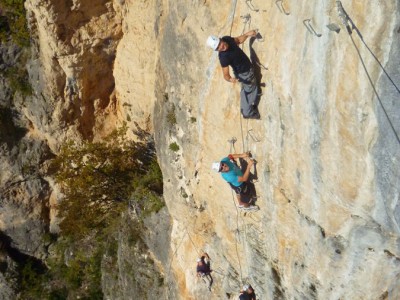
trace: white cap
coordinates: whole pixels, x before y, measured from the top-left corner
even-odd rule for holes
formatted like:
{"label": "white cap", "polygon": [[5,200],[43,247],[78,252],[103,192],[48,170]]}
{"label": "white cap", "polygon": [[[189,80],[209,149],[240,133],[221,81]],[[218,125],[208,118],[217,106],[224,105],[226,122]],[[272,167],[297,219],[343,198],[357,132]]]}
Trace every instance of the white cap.
{"label": "white cap", "polygon": [[220,162],[213,162],[211,168],[213,170],[217,172],[219,172],[220,168]]}
{"label": "white cap", "polygon": [[247,291],[250,287],[250,285],[246,284],[243,286],[243,291]]}
{"label": "white cap", "polygon": [[207,40],[207,46],[208,46],[214,50],[218,50],[217,49],[220,42],[220,40],[217,36],[211,35],[210,35]]}
{"label": "white cap", "polygon": [[201,262],[202,260],[203,259],[199,258],[198,257],[197,262]]}

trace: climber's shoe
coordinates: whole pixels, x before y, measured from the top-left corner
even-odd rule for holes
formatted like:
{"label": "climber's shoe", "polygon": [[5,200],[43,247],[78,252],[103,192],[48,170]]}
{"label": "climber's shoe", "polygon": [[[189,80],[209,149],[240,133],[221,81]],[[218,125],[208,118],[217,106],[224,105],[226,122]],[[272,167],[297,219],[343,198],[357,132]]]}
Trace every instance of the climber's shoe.
{"label": "climber's shoe", "polygon": [[255,205],[251,205],[246,207],[242,205],[239,205],[238,208],[244,211],[255,211],[259,210],[259,207]]}
{"label": "climber's shoe", "polygon": [[259,113],[257,109],[254,113],[253,111],[253,114],[249,116],[243,116],[244,119],[253,119],[260,120],[261,118]]}

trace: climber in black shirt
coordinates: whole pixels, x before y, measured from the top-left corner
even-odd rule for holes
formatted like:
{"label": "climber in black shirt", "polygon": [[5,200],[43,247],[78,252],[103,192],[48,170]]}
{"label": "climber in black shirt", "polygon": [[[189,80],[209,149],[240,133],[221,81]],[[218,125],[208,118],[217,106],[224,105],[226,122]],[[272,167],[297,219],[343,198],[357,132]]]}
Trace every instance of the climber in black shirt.
{"label": "climber in black shirt", "polygon": [[251,285],[247,284],[245,285],[244,285],[242,290],[241,291],[239,296],[239,300],[256,300],[256,296],[254,290]]}
{"label": "climber in black shirt", "polygon": [[[242,83],[241,94],[241,103],[240,101],[241,112],[244,118],[260,119],[260,116],[257,108],[259,95],[259,91],[251,62],[247,55],[240,49],[238,45],[243,43],[249,37],[256,37],[257,33],[254,29],[238,37],[225,36],[221,38],[214,36],[209,36],[207,40],[207,45],[214,50],[218,52],[220,63],[222,67],[223,75],[224,79],[229,82],[234,83],[238,81]],[[230,76],[229,66],[232,67],[235,77]]]}
{"label": "climber in black shirt", "polygon": [[208,281],[208,286],[209,290],[211,290],[211,286],[213,282],[213,279],[211,275],[212,269],[211,271],[210,264],[210,258],[208,254],[207,253],[203,253],[201,257],[197,259],[197,266],[196,268],[197,276],[201,278],[207,283],[206,281]]}

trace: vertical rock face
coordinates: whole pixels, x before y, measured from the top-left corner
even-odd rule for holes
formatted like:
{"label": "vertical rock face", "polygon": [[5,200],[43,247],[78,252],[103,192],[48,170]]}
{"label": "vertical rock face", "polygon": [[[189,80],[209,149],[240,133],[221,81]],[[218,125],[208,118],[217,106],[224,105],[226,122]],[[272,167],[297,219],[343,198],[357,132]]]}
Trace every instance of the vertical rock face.
{"label": "vertical rock face", "polygon": [[[174,220],[172,234],[172,266],[181,299],[216,299],[237,293],[242,283],[249,282],[254,286],[260,298],[374,299],[388,295],[396,298],[399,294],[399,213],[398,194],[400,145],[398,137],[400,126],[398,115],[399,80],[396,68],[398,64],[398,3],[394,1],[364,4],[360,2],[343,1],[343,6],[351,20],[352,34],[342,25],[335,1],[304,3],[289,1],[265,3],[259,1],[235,2],[223,5],[206,1],[193,3],[190,7],[178,2],[169,3],[163,29],[160,58],[166,84],[164,102],[157,102],[155,118],[155,129],[165,182],[165,193],[169,210]],[[265,84],[260,104],[261,121],[243,120],[239,114],[239,87],[223,81],[217,55],[204,46],[207,35],[212,34],[237,36],[253,28],[258,28],[262,38],[244,44],[244,49],[256,62]],[[260,209],[257,213],[245,214],[238,212],[229,188],[219,176],[210,170],[211,162],[219,159],[231,152],[241,152],[251,150],[258,161],[256,187]],[[206,285],[195,278],[195,258],[202,251],[207,251],[213,259],[215,285],[212,294],[207,293]],[[167,126],[171,110],[175,112],[177,123]],[[174,142],[180,149],[174,153],[168,148]],[[238,140],[233,146],[228,142],[233,136]]]}
{"label": "vertical rock face", "polygon": [[[30,123],[21,110],[24,103],[23,96],[16,94],[14,96],[4,75],[10,66],[14,66],[20,57],[25,54],[21,48],[4,43],[0,47],[0,67],[2,71],[0,83],[1,94],[0,99],[0,164],[1,168],[0,181],[0,243],[3,243],[5,238],[12,237],[12,247],[18,249],[23,253],[41,258],[45,256],[45,248],[43,244],[42,236],[48,230],[48,205],[47,200],[49,193],[49,184],[39,175],[44,163],[51,157],[48,146],[43,140],[34,138],[29,130]],[[7,250],[2,245],[1,250],[2,254],[6,254]]]}
{"label": "vertical rock face", "polygon": [[[105,120],[109,118],[115,121],[116,98],[114,92],[115,84],[113,69],[118,42],[122,36],[121,21],[119,13],[121,5],[101,0],[89,3],[78,1],[56,1],[26,2],[30,28],[36,39],[37,43],[34,48],[37,52],[38,60],[32,62],[32,78],[38,100],[48,111],[43,112],[43,120],[36,121],[41,131],[53,131],[52,138],[59,136],[63,137],[67,133],[78,135],[82,137],[92,139],[96,133],[104,131]],[[30,118],[38,118],[28,106],[28,112],[32,114]],[[36,74],[37,69],[41,70]]]}
{"label": "vertical rock face", "polygon": [[[29,230],[46,232],[54,212],[48,204],[58,198],[50,183],[41,178],[21,177],[23,160],[40,166],[65,138],[98,139],[125,120],[132,129],[137,125],[155,132],[158,155],[164,178],[165,198],[172,221],[170,237],[161,239],[165,248],[153,241],[153,247],[164,271],[167,298],[172,299],[224,299],[235,296],[244,282],[251,283],[259,298],[356,299],[400,298],[400,215],[399,192],[400,181],[399,56],[399,4],[396,0],[368,2],[342,0],[352,34],[340,22],[336,1],[232,1],[228,3],[215,1],[109,1],[97,0],[93,2],[44,0],[25,1],[34,42],[34,57],[28,67],[34,91],[33,97],[15,103],[27,130],[14,151],[2,151],[1,185],[8,187],[16,181],[18,189],[1,207],[1,228],[23,252],[40,257],[44,252],[42,244],[20,236],[30,236]],[[205,40],[209,34],[237,36],[253,28],[259,29],[259,39],[244,42],[243,49],[252,59],[265,86],[259,107],[262,120],[243,120],[239,112],[239,86],[224,82],[216,53],[205,47]],[[211,163],[233,152],[239,153],[251,150],[257,160],[255,182],[260,212],[244,214],[236,209],[236,200],[222,178],[210,170]],[[195,261],[203,250],[211,256],[214,281],[212,292],[195,275]],[[13,204],[19,209],[10,213]],[[14,230],[19,223],[21,230]]]}

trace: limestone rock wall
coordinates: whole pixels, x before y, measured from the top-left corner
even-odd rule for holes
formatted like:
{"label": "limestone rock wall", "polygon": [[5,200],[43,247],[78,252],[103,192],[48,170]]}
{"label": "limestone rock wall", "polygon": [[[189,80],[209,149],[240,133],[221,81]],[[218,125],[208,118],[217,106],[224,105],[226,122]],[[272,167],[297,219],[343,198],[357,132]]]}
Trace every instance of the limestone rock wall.
{"label": "limestone rock wall", "polygon": [[[46,134],[53,150],[57,150],[57,142],[68,137],[85,138],[92,139],[97,135],[111,129],[105,128],[106,120],[116,123],[116,114],[115,82],[113,71],[117,45],[122,35],[120,12],[123,7],[118,3],[100,0],[95,2],[75,1],[27,1],[25,5],[28,12],[28,22],[35,41],[33,48],[36,59],[31,62],[31,75],[35,90],[36,99],[27,105],[26,113],[41,134]],[[38,106],[42,109],[38,115]]]}
{"label": "limestone rock wall", "polygon": [[[48,221],[49,209],[47,200],[50,194],[49,185],[41,175],[44,164],[52,155],[46,142],[39,138],[35,138],[29,131],[31,125],[29,121],[21,111],[25,99],[19,94],[14,94],[5,77],[3,72],[18,62],[20,57],[26,54],[23,50],[10,44],[5,43],[0,46],[0,67],[1,71],[0,82],[0,163],[1,168],[0,181],[0,238],[2,262],[7,261],[8,250],[3,244],[7,244],[27,255],[43,258],[46,254],[46,249],[42,237],[48,229]],[[13,267],[8,261],[2,269],[6,270],[8,266]]]}
{"label": "limestone rock wall", "polygon": [[[132,130],[137,126],[155,133],[158,155],[164,177],[165,197],[172,224],[168,237],[148,241],[165,276],[165,292],[156,291],[169,299],[232,299],[245,281],[252,284],[259,298],[356,299],[400,298],[400,247],[399,162],[400,152],[399,85],[399,3],[394,0],[372,2],[342,0],[343,6],[354,24],[351,36],[339,19],[336,1],[233,1],[102,0],[90,1],[28,0],[26,5],[33,42],[33,57],[28,66],[35,95],[13,104],[27,130],[22,143],[14,151],[2,152],[1,163],[4,170],[15,170],[1,174],[3,187],[27,177],[21,176],[25,159],[40,167],[66,138],[98,139],[125,121]],[[50,178],[30,178],[30,182],[19,185],[20,190],[1,206],[1,228],[23,252],[40,257],[45,252],[43,243],[30,244],[29,228],[41,233],[57,228],[53,206],[57,201],[58,193]],[[237,36],[253,28],[259,29],[260,38],[244,44],[243,49],[257,63],[255,67],[265,85],[260,104],[261,120],[243,120],[239,112],[239,86],[224,82],[216,53],[205,47],[205,40],[209,34]],[[210,169],[210,164],[232,152],[238,153],[251,150],[258,162],[255,173],[259,212],[244,214],[236,209],[236,201],[226,183]],[[195,275],[195,263],[202,250],[211,255],[214,281],[212,292]],[[7,208],[24,201],[30,205],[17,207],[11,216]],[[128,294],[129,288],[124,280],[118,298]],[[37,225],[31,226],[25,220],[27,215]],[[107,294],[115,288],[106,284]],[[10,230],[19,225],[19,231]]]}
{"label": "limestone rock wall", "polygon": [[[397,1],[366,3],[355,1],[341,1],[354,25],[351,36],[341,22],[335,1],[283,1],[279,2],[237,1],[222,4],[211,1],[193,1],[189,6],[179,2],[169,2],[159,61],[166,78],[164,102],[157,102],[155,120],[167,120],[162,123],[155,121],[158,148],[165,178],[165,192],[169,210],[174,220],[171,239],[172,265],[175,277],[170,282],[178,284],[178,294],[170,293],[170,298],[192,299],[224,299],[237,293],[244,282],[252,283],[260,299],[286,298],[357,299],[397,298],[399,294],[399,152],[399,84],[397,66],[399,8]],[[239,114],[239,87],[224,81],[216,54],[205,47],[205,40],[209,34],[237,36],[256,27],[263,38],[245,43],[244,49],[253,59],[265,85],[260,103],[261,121],[243,120]],[[210,169],[211,162],[219,159],[231,152],[241,152],[251,150],[258,161],[256,187],[260,212],[244,214],[237,211],[228,185]],[[206,250],[213,259],[214,288],[212,294],[195,275],[195,257]],[[167,126],[172,104],[178,123]],[[168,148],[173,142],[180,146],[175,152]],[[234,148],[228,141],[237,138]]]}

